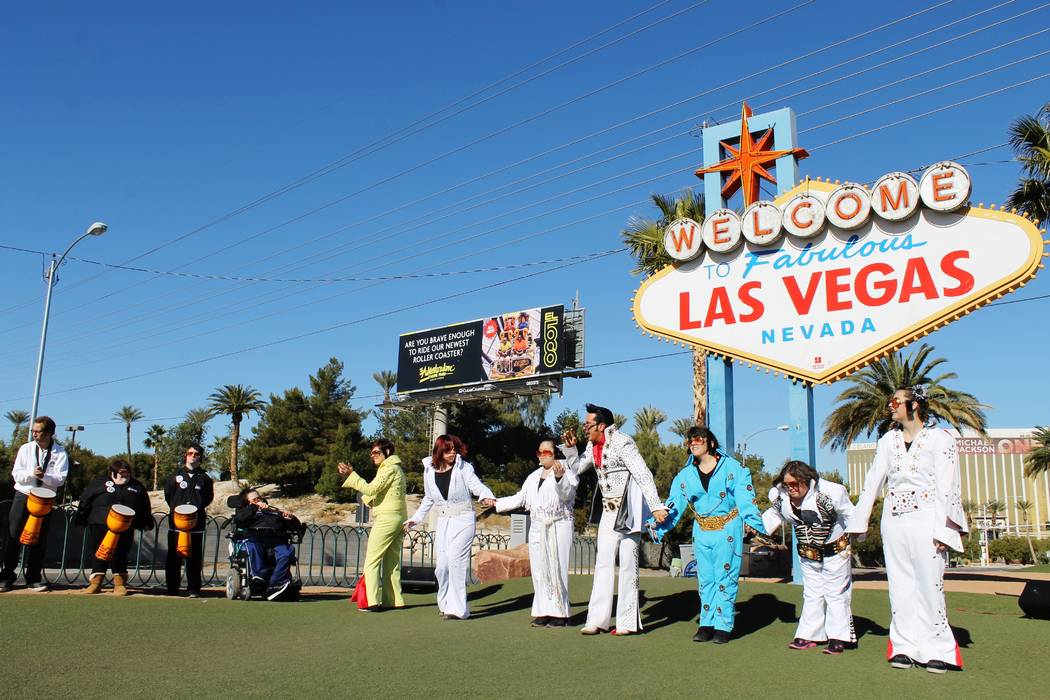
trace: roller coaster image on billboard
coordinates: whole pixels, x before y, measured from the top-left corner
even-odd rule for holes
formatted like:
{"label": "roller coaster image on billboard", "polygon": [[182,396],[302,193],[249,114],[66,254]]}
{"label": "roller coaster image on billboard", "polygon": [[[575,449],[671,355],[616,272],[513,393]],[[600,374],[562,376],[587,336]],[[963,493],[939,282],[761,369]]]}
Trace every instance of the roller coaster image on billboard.
{"label": "roller coaster image on billboard", "polygon": [[493,317],[400,335],[398,369],[398,394],[475,384],[506,381],[560,372],[566,366],[563,348],[564,327],[564,308],[560,305],[502,313]]}

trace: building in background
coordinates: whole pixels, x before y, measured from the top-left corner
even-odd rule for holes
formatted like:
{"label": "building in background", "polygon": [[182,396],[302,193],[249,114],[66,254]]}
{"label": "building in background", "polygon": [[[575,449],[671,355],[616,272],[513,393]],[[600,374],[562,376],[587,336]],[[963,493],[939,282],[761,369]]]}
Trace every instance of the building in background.
{"label": "building in background", "polygon": [[[1040,536],[1050,531],[1050,475],[1044,473],[1035,478],[1024,478],[1024,459],[1031,449],[1033,429],[990,429],[986,439],[969,430],[961,434],[952,428],[946,431],[956,437],[960,463],[963,501],[969,511],[971,530],[986,530],[994,537],[1000,534],[1034,534]],[[855,498],[859,495],[874,458],[876,442],[851,444],[847,450],[847,471],[850,494]],[[1031,505],[1026,515],[1016,504],[1025,500]],[[987,507],[990,502],[997,502],[999,506],[994,514]]]}

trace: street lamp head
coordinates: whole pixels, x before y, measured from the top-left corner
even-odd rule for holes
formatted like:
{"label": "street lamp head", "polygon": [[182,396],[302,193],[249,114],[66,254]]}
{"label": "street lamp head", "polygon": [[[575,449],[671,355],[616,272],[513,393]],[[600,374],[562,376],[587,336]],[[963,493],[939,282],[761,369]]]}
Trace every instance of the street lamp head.
{"label": "street lamp head", "polygon": [[87,234],[97,236],[104,234],[108,230],[108,226],[104,223],[100,222],[95,222],[87,229]]}
{"label": "street lamp head", "polygon": [[790,428],[790,426],[786,424],[777,427],[776,430],[781,431],[788,431]]}

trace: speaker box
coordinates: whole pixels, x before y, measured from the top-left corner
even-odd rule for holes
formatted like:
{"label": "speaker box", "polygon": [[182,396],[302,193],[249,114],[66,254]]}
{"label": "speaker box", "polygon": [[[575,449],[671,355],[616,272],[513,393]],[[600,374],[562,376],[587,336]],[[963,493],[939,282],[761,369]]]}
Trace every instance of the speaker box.
{"label": "speaker box", "polygon": [[1050,619],[1050,581],[1028,581],[1024,588],[1018,602],[1020,607],[1027,617],[1045,619]]}
{"label": "speaker box", "polygon": [[437,582],[435,568],[431,566],[403,566],[401,570],[401,580],[403,588],[410,589],[425,589],[429,590],[437,588]]}

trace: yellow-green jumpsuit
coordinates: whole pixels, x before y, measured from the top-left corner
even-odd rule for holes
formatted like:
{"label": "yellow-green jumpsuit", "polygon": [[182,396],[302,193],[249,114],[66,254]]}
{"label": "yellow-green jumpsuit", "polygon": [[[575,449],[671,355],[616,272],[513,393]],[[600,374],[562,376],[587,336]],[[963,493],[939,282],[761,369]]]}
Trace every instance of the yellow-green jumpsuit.
{"label": "yellow-green jumpsuit", "polygon": [[[356,472],[351,473],[343,484],[343,488],[352,488],[362,493],[364,503],[373,509],[373,523],[368,539],[363,573],[365,584],[368,606],[403,607],[404,603],[401,590],[400,573],[404,533],[402,529],[407,517],[405,477],[399,456],[391,455],[380,464],[375,477],[371,482],[367,482]],[[380,577],[382,573],[382,599],[379,596]]]}

